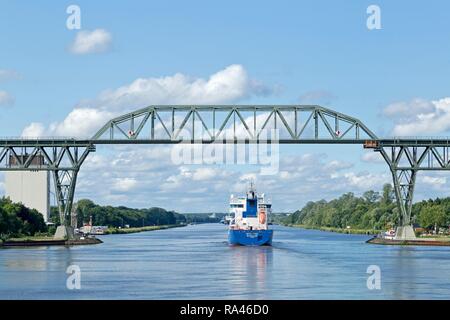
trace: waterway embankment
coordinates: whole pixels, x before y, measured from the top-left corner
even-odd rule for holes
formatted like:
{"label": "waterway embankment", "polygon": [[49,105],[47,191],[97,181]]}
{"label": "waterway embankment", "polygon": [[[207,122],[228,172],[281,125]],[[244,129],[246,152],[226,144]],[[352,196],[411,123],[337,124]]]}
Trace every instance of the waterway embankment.
{"label": "waterway embankment", "polygon": [[450,246],[450,240],[442,239],[422,238],[418,238],[414,240],[401,240],[387,239],[378,237],[374,237],[365,242],[372,244],[387,245],[402,245],[425,246]]}
{"label": "waterway embankment", "polygon": [[339,233],[350,234],[371,235],[379,234],[383,231],[381,230],[367,229],[363,229],[341,228],[329,227],[315,226],[311,226],[299,224],[293,224],[291,225],[287,225],[285,226],[292,227],[306,229],[316,230],[323,231]]}
{"label": "waterway embankment", "polygon": [[92,238],[88,237],[83,239],[75,239],[71,240],[59,239],[48,238],[44,239],[35,239],[31,238],[23,239],[12,239],[4,241],[0,243],[0,247],[26,247],[35,246],[33,247],[40,246],[61,246],[84,245],[90,245],[104,243],[100,239],[93,237]]}
{"label": "waterway embankment", "polygon": [[148,226],[132,228],[107,228],[104,234],[126,234],[143,232],[150,231],[162,230],[167,229],[180,227],[184,227],[188,224],[178,224],[174,225],[166,225],[152,226]]}
{"label": "waterway embankment", "polygon": [[[94,237],[86,237],[69,240],[61,239],[54,239],[51,237],[23,237],[19,238],[13,238],[4,240],[0,240],[0,247],[17,247],[40,246],[61,246],[84,245],[99,244],[104,242],[99,239]],[[113,234],[127,234],[143,232],[150,231],[162,230],[167,229],[186,226],[186,224],[179,224],[175,225],[148,226],[136,228],[110,228],[105,231],[104,235]]]}

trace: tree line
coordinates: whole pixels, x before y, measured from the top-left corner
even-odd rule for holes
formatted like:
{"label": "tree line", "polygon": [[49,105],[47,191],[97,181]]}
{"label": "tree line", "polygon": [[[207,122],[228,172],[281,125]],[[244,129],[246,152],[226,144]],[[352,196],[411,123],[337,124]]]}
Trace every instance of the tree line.
{"label": "tree line", "polygon": [[[170,211],[157,207],[139,209],[122,206],[103,206],[96,204],[92,201],[87,199],[82,199],[77,202],[77,207],[76,211],[77,217],[77,225],[82,226],[90,221],[92,216],[92,225],[113,227],[118,228],[128,226],[134,228],[139,227],[150,226],[167,225],[182,224],[194,222],[198,223],[213,222],[218,222],[220,219],[209,218],[207,214],[181,214],[174,211]],[[53,208],[51,215],[51,220],[59,225],[59,216],[57,208]]]}
{"label": "tree line", "polygon": [[[90,222],[91,216],[93,225],[99,225],[117,228],[126,226],[135,227],[182,224],[194,222],[197,223],[218,222],[220,218],[211,218],[206,214],[180,214],[176,212],[155,207],[142,209],[136,209],[123,206],[101,206],[88,199],[78,200],[76,210],[78,227]],[[43,215],[36,210],[28,208],[20,203],[14,203],[8,198],[0,198],[0,239],[5,239],[13,237],[33,236],[40,234],[53,235],[56,227],[54,226],[61,224],[57,207],[51,207],[50,217],[49,221],[56,224],[48,226],[43,219]]]}
{"label": "tree line", "polygon": [[[82,199],[77,202],[77,210],[76,208],[77,222],[78,226],[82,226],[90,221],[91,217],[93,225],[113,227],[123,227],[127,226],[132,227],[137,227],[163,225],[170,225],[174,224],[185,223],[185,218],[184,216],[173,211],[168,211],[164,209],[155,207],[151,208],[139,209],[130,208],[123,206],[103,206],[96,204],[92,201],[87,199]],[[59,216],[57,208],[53,208],[51,216],[51,220],[59,225]]]}
{"label": "tree line", "polygon": [[[319,227],[344,228],[350,227],[354,229],[379,230],[384,230],[397,226],[400,218],[396,202],[392,185],[388,184],[383,186],[381,193],[371,190],[366,192],[360,197],[356,196],[352,193],[346,193],[336,199],[329,201],[322,200],[314,202],[309,202],[301,209],[288,216],[283,217],[281,222],[287,224],[298,224],[310,227]],[[415,203],[412,208],[412,220],[415,224],[427,229],[434,229],[437,231],[439,227],[448,228],[450,225],[450,198],[438,198],[433,200],[427,200]]]}

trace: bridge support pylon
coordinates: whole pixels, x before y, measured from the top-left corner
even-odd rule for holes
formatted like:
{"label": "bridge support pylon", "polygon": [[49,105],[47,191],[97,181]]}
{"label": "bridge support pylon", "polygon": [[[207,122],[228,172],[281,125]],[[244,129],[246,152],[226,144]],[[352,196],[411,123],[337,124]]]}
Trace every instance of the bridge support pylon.
{"label": "bridge support pylon", "polygon": [[56,170],[52,172],[53,176],[54,185],[60,220],[60,225],[57,229],[54,238],[62,239],[68,239],[70,240],[74,238],[74,229],[71,223],[71,216],[76,183],[78,173],[78,169],[73,170]]}
{"label": "bridge support pylon", "polygon": [[402,226],[406,226],[411,224],[411,215],[413,199],[417,171],[413,170],[391,170],[393,178],[394,190],[400,215],[400,219],[399,224]]}
{"label": "bridge support pylon", "polygon": [[392,147],[389,153],[383,148],[376,150],[380,152],[389,166],[393,180],[393,184],[399,215],[399,219],[395,239],[398,240],[412,240],[416,239],[415,233],[412,224],[411,214],[412,210],[413,198],[417,173],[417,150],[411,150],[407,147]]}
{"label": "bridge support pylon", "polygon": [[412,224],[411,215],[414,191],[417,172],[416,170],[399,170],[391,168],[393,178],[395,195],[396,195],[397,205],[400,216],[399,225],[396,229],[395,240],[412,240],[416,239],[415,233]]}

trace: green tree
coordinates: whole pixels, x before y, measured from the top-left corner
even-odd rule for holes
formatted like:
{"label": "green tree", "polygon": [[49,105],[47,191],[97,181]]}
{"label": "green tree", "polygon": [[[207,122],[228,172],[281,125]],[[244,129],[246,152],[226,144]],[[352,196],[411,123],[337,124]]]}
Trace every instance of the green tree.
{"label": "green tree", "polygon": [[378,201],[380,199],[380,195],[379,193],[372,190],[364,192],[363,197],[366,201],[370,203],[374,203]]}
{"label": "green tree", "polygon": [[319,227],[324,226],[328,227],[343,228],[350,226],[353,228],[382,230],[393,226],[398,220],[398,211],[394,202],[394,195],[392,186],[387,184],[383,186],[382,195],[378,192],[371,190],[363,193],[362,197],[358,197],[351,193],[347,193],[336,199],[329,201],[322,200],[315,202],[308,202],[302,209],[298,210],[283,220],[290,224],[301,224],[313,227]]}
{"label": "green tree", "polygon": [[47,228],[42,215],[37,211],[26,207],[20,203],[14,203],[8,198],[4,197],[0,199],[0,234],[2,238],[10,236],[33,235],[39,232],[46,232]]}
{"label": "green tree", "polygon": [[421,210],[419,214],[419,222],[424,228],[434,227],[435,232],[437,233],[438,227],[443,226],[447,219],[444,208],[439,205],[434,204],[432,205],[424,206]]}

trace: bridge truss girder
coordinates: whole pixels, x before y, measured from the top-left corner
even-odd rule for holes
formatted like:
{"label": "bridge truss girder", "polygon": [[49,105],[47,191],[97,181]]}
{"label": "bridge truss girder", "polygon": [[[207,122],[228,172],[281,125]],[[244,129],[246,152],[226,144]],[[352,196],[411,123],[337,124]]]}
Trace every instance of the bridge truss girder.
{"label": "bridge truss girder", "polygon": [[[225,106],[177,106],[151,106],[115,118],[109,121],[93,136],[91,140],[114,141],[134,140],[157,141],[161,143],[172,143],[179,140],[201,141],[205,143],[225,140],[246,140],[257,141],[265,138],[262,134],[267,130],[276,129],[283,135],[286,141],[320,140],[325,141],[343,140],[376,139],[375,135],[359,120],[338,112],[318,106],[298,106],[294,105],[272,106],[229,105]],[[182,136],[183,131],[189,133],[189,137]]]}

